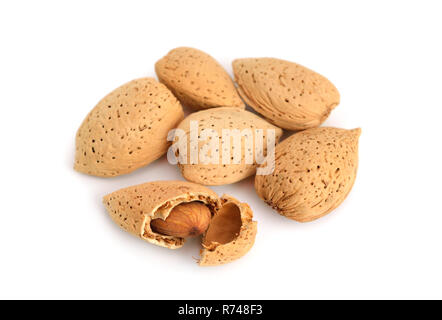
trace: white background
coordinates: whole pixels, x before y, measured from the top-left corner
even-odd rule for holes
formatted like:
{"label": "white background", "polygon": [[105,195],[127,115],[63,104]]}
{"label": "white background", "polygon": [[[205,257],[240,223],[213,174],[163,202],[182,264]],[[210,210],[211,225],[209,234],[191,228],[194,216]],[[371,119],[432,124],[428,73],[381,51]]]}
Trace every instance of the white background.
{"label": "white background", "polygon": [[[294,299],[303,298],[442,298],[442,226],[441,193],[442,189],[440,128],[442,71],[441,10],[440,1],[308,1],[223,1],[102,1],[1,1],[0,8],[0,106],[1,117],[0,298],[134,298],[138,299],[197,298]],[[259,229],[255,246],[243,259],[221,267],[201,268],[195,262],[199,249],[198,241],[190,241],[183,249],[172,251],[151,245],[120,230],[111,220],[101,204],[102,196],[120,188],[157,179],[182,179],[177,169],[162,159],[129,175],[108,179],[85,176],[72,170],[75,132],[88,112],[106,93],[134,78],[154,75],[154,63],[171,49],[178,46],[192,46],[210,53],[231,73],[231,62],[234,58],[271,56],[298,62],[328,77],[341,92],[341,103],[327,120],[326,125],[347,128],[361,127],[359,173],[352,192],[342,205],[326,217],[307,224],[300,224],[278,215],[255,195],[252,178],[234,185],[213,188],[220,194],[226,192],[252,205]]]}

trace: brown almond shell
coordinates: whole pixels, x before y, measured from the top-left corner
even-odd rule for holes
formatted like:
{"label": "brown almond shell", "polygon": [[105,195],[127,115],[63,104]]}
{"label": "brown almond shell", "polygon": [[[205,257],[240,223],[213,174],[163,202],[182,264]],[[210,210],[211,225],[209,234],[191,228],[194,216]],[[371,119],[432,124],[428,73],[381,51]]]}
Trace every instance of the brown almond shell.
{"label": "brown almond shell", "polygon": [[93,109],[84,120],[77,132],[76,139],[76,148],[74,169],[80,172],[101,177],[110,177],[129,173],[152,162],[165,154],[171,143],[167,139],[168,132],[179,124],[184,116],[181,104],[165,86],[152,78],[141,78],[129,82],[116,89],[103,98]]}
{"label": "brown almond shell", "polygon": [[167,86],[183,104],[197,110],[225,106],[246,108],[238,93],[230,76],[218,62],[211,56],[197,49],[186,47],[180,47],[172,50],[155,64],[155,70],[159,80]]}
{"label": "brown almond shell", "polygon": [[[232,159],[228,159],[230,163],[223,164],[222,157],[224,151],[224,147],[222,139],[223,130],[237,130],[241,131],[248,129],[255,143],[255,130],[259,129],[263,130],[263,147],[261,151],[264,156],[267,152],[267,144],[266,139],[268,130],[275,130],[275,142],[277,144],[282,135],[282,130],[253,113],[242,109],[229,107],[221,107],[201,111],[190,114],[178,125],[178,129],[182,130],[186,133],[187,141],[187,163],[177,163],[184,178],[189,181],[206,185],[221,185],[235,183],[248,177],[255,174],[258,165],[256,161],[256,153],[253,147],[247,150],[245,137],[242,136],[239,163],[233,163]],[[191,121],[198,121],[198,135],[203,130],[208,130],[215,131],[219,138],[219,159],[218,164],[209,163],[205,164],[200,162],[195,164],[190,163],[191,138],[190,131]],[[207,143],[207,138],[198,142],[198,149],[200,153],[202,149]],[[235,153],[233,141],[230,145],[230,156]],[[246,160],[246,154],[251,155],[253,162],[249,164]]]}
{"label": "brown almond shell", "polygon": [[199,261],[199,266],[214,266],[228,263],[238,259],[245,255],[253,246],[257,232],[257,222],[252,220],[253,214],[251,209],[248,204],[239,201],[233,197],[226,195],[221,198],[222,206],[216,214],[215,212],[215,217],[222,212],[222,208],[231,205],[236,206],[238,209],[240,214],[241,224],[238,235],[234,237],[231,241],[222,244],[215,242],[207,242],[207,237],[210,230],[210,226],[203,240],[203,248],[201,251],[201,257]]}
{"label": "brown almond shell", "polygon": [[248,58],[246,59],[238,59],[232,62],[235,80],[238,85],[238,91],[245,102],[271,122],[281,128],[289,130],[302,130],[318,126],[326,120],[330,113],[340,103],[340,95],[335,86],[325,77],[301,65],[288,61],[272,58]]}
{"label": "brown almond shell", "polygon": [[301,222],[309,222],[324,216],[340,205],[350,192],[354,183],[358,167],[358,141],[361,131],[360,129],[349,130],[327,127],[309,129],[294,134],[276,146],[275,153],[275,167],[273,173],[266,175],[257,175],[255,179],[255,189],[259,197],[281,214],[291,219]]}

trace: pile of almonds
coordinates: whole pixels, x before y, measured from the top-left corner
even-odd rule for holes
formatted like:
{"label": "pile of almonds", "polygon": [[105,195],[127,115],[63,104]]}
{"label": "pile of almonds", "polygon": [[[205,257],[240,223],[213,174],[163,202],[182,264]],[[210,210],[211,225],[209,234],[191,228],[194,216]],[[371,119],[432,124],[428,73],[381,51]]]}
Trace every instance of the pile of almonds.
{"label": "pile of almonds", "polygon": [[[141,78],[126,83],[103,98],[87,116],[78,130],[76,137],[75,171],[101,177],[111,177],[129,173],[154,161],[164,155],[171,145],[169,134],[175,128],[189,133],[192,121],[199,121],[198,132],[208,128],[221,137],[223,129],[251,129],[255,141],[255,130],[274,130],[276,143],[281,139],[283,129],[297,131],[276,146],[272,173],[255,176],[255,189],[260,198],[282,215],[297,221],[306,222],[320,218],[339,206],[349,193],[355,180],[358,164],[358,141],[360,129],[349,130],[320,126],[340,101],[339,93],[333,84],[323,76],[298,64],[273,58],[254,58],[233,60],[234,83],[226,71],[211,56],[197,49],[181,47],[172,50],[154,65],[159,82],[152,78]],[[257,222],[252,220],[253,214],[249,206],[228,195],[220,196],[205,186],[235,183],[253,175],[266,164],[255,161],[251,163],[246,161],[247,152],[254,153],[241,141],[242,157],[236,162],[227,164],[199,163],[177,163],[186,181],[155,181],[119,190],[105,196],[103,202],[113,220],[125,230],[151,243],[172,249],[181,247],[187,237],[202,236],[202,249],[199,264],[203,266],[224,264],[242,257],[253,246],[257,230]],[[194,111],[184,118],[182,104]],[[271,148],[264,143],[260,152],[265,155]],[[262,117],[245,110],[246,104]],[[197,146],[200,150],[206,142],[198,140]]]}

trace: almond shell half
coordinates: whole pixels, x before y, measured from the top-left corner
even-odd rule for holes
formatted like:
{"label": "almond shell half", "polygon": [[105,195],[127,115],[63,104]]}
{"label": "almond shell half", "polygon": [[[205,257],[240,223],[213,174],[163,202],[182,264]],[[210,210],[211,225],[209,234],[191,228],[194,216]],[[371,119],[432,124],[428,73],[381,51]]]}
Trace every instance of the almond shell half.
{"label": "almond shell half", "polygon": [[[210,226],[203,239],[203,248],[201,251],[201,258],[199,261],[199,266],[213,266],[228,263],[238,259],[245,255],[252,247],[254,243],[257,231],[257,222],[252,220],[253,214],[251,209],[248,204],[242,203],[233,197],[226,195],[221,198],[222,206],[215,215]],[[214,236],[214,239],[210,239],[212,228],[227,228],[223,225],[215,226],[217,217],[225,214],[229,215],[228,211],[237,211],[232,215],[239,214],[239,231],[234,235],[232,234],[231,240],[227,239],[221,243]]]}

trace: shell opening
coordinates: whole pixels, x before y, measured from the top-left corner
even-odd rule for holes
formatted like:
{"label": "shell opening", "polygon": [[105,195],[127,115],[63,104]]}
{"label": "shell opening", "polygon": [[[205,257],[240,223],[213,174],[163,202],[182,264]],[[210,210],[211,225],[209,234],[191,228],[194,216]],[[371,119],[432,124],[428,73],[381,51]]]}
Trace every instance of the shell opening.
{"label": "shell opening", "polygon": [[241,214],[240,210],[236,204],[232,203],[228,203],[224,205],[212,219],[209,226],[205,236],[203,240],[203,246],[210,250],[214,250],[218,245],[223,244],[229,243],[238,237],[242,225]]}

